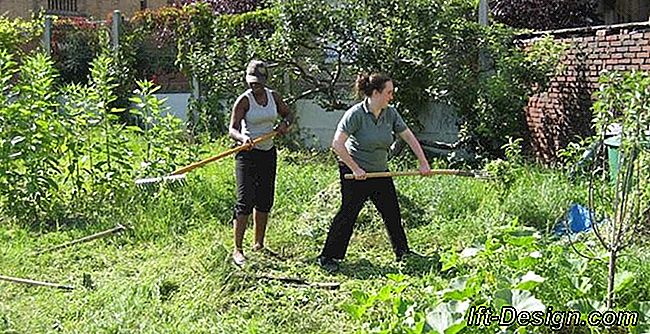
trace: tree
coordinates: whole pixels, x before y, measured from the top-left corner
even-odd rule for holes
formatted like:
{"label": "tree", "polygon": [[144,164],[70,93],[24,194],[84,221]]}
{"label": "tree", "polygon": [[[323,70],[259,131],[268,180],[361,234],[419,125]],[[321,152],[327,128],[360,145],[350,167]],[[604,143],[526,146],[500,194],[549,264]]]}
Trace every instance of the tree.
{"label": "tree", "polygon": [[191,4],[202,3],[206,3],[213,9],[214,13],[221,14],[236,14],[248,12],[264,7],[264,0],[181,0],[176,3],[181,6]]}
{"label": "tree", "polygon": [[490,11],[496,21],[509,25],[516,28],[525,28],[539,30],[551,30],[555,29],[588,26],[602,23],[596,14],[598,0],[494,0],[490,2]]}
{"label": "tree", "polygon": [[[596,162],[592,166],[589,194],[589,206],[601,210],[605,218],[602,226],[593,223],[594,231],[601,245],[608,253],[607,308],[612,309],[615,303],[615,293],[622,289],[622,282],[630,283],[634,278],[632,274],[617,276],[616,266],[618,258],[627,247],[636,242],[642,242],[639,238],[643,225],[647,224],[650,210],[650,115],[647,111],[650,104],[650,75],[644,72],[611,72],[604,75],[599,79],[600,87],[596,94],[597,100],[594,104],[594,128],[600,141],[604,141],[605,135],[612,123],[621,126],[620,144],[617,157],[609,170],[609,179],[607,173],[600,173],[607,168],[596,169]],[[604,177],[599,181],[592,181],[598,173]],[[597,217],[592,214],[591,221],[596,222]]]}

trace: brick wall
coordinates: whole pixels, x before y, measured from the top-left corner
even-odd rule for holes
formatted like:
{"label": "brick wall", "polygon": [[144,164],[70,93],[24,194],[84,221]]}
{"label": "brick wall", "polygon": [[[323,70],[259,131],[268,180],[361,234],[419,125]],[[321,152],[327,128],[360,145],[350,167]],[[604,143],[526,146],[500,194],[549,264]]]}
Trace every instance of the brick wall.
{"label": "brick wall", "polygon": [[650,70],[650,23],[638,23],[543,32],[519,36],[524,45],[528,45],[533,41],[546,33],[552,35],[556,41],[570,45],[561,60],[563,70],[550,80],[549,86],[530,97],[525,112],[531,137],[530,143],[536,155],[541,161],[549,162],[554,160],[559,149],[579,137],[591,134],[591,106],[593,102],[593,94],[598,88],[598,78],[602,70]]}

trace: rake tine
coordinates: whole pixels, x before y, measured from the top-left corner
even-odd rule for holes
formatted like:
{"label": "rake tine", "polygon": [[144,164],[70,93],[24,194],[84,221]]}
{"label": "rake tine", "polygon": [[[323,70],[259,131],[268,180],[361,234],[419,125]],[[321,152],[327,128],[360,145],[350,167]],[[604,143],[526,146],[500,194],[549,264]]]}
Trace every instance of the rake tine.
{"label": "rake tine", "polygon": [[186,185],[186,174],[180,174],[178,175],[174,175],[152,178],[139,179],[135,181],[136,187],[145,190],[150,190],[158,187],[164,185],[168,185],[172,188],[181,187]]}

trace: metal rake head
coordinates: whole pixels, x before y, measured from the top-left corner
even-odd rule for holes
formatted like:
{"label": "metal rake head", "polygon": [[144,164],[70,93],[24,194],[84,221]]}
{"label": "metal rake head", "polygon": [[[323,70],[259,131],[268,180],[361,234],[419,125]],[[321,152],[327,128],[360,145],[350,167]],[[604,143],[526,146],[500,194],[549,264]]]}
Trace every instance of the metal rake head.
{"label": "metal rake head", "polygon": [[485,180],[489,180],[494,179],[494,175],[493,175],[486,171],[482,170],[471,170],[469,175],[467,176],[471,176],[475,178]]}
{"label": "metal rake head", "polygon": [[136,187],[143,190],[154,190],[160,188],[158,187],[167,186],[171,189],[181,188],[187,184],[186,179],[186,174],[180,174],[178,175],[172,175],[160,177],[152,178],[139,179],[135,181]]}

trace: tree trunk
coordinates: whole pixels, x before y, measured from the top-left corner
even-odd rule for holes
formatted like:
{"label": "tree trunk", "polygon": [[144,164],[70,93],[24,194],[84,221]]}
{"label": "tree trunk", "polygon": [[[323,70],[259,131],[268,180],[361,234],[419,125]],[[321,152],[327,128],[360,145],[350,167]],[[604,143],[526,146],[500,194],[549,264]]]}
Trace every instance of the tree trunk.
{"label": "tree trunk", "polygon": [[608,310],[612,310],[613,308],[615,276],[616,274],[616,265],[617,255],[618,251],[613,247],[610,251],[609,261],[608,268],[608,287],[607,292],[606,305]]}

